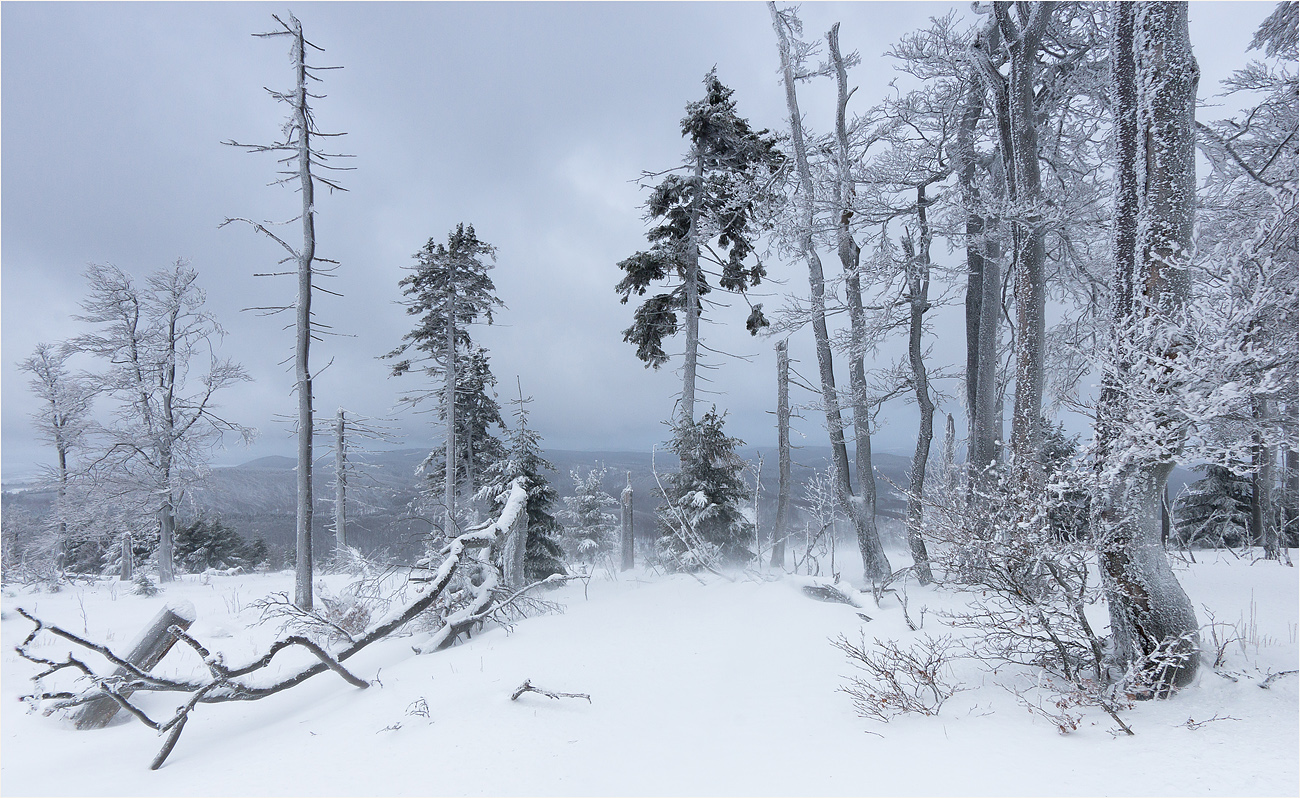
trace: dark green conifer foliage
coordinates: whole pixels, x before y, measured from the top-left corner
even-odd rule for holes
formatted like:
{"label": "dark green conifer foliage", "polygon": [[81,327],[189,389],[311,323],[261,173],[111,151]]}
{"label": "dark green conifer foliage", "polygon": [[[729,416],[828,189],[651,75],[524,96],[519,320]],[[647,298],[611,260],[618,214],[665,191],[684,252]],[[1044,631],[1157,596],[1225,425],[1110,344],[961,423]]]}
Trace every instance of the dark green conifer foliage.
{"label": "dark green conifer foliage", "polygon": [[743,441],[726,435],[723,429],[725,413],[720,415],[714,407],[695,423],[675,423],[670,448],[680,459],[680,470],[667,476],[665,481],[668,503],[657,510],[662,535],[658,542],[660,552],[678,565],[689,569],[703,564],[736,565],[748,562],[754,556],[748,547],[754,536],[753,524],[743,516],[740,508],[749,493],[741,474],[746,463],[735,453]]}
{"label": "dark green conifer foliage", "polygon": [[[484,469],[501,454],[500,442],[487,431],[493,424],[504,427],[491,388],[495,385],[484,349],[473,344],[468,328],[482,319],[491,325],[495,308],[504,307],[488,274],[496,249],[477,238],[473,225],[460,224],[450,232],[446,245],[430,239],[414,256],[413,272],[400,281],[408,315],[418,316],[415,328],[404,336],[402,344],[384,356],[394,362],[391,373],[396,377],[417,368],[428,376],[433,386],[402,397],[402,401],[413,406],[431,398],[439,402],[439,418],[449,437],[454,431],[455,485],[446,493],[446,444],[433,451],[421,466],[431,476],[429,490],[444,490],[449,508],[463,486],[473,492]],[[454,375],[454,424],[447,425],[447,375]],[[430,468],[441,463],[440,474]]]}
{"label": "dark green conifer foliage", "polygon": [[[494,430],[504,433],[506,428],[494,391],[497,381],[491,371],[487,349],[472,344],[467,352],[462,352],[456,378],[456,467],[459,483],[471,490],[477,490],[490,466],[506,455],[506,449]],[[442,493],[445,477],[446,449],[445,442],[433,450],[421,467],[428,480],[427,489],[436,495]],[[438,420],[444,424],[447,416],[445,405],[438,406]]]}
{"label": "dark green conifer foliage", "polygon": [[499,514],[504,508],[504,501],[512,480],[522,476],[527,480],[527,501],[528,533],[525,551],[525,577],[529,580],[541,580],[553,574],[566,573],[561,542],[565,530],[554,514],[559,497],[545,473],[555,471],[554,466],[542,456],[540,434],[529,426],[527,404],[533,400],[521,394],[519,399],[511,401],[517,406],[513,412],[515,427],[509,432],[506,455],[487,469],[486,482],[477,496],[491,500],[492,514]]}
{"label": "dark green conifer foliage", "polygon": [[218,519],[210,520],[201,518],[177,530],[175,541],[175,560],[191,573],[201,572],[209,568],[222,569],[237,567],[252,568],[266,560],[268,553],[267,543],[260,539],[249,541]]}
{"label": "dark green conifer foliage", "polygon": [[1184,546],[1235,547],[1245,545],[1249,538],[1251,481],[1248,475],[1239,475],[1229,468],[1219,465],[1198,466],[1206,475],[1188,487],[1187,491],[1176,500],[1174,531]]}
{"label": "dark green conifer foliage", "polygon": [[[635,312],[633,325],[624,331],[624,340],[637,347],[637,357],[650,366],[658,368],[669,360],[662,342],[679,331],[678,313],[686,311],[688,273],[695,272],[699,297],[713,290],[703,260],[712,264],[717,287],[737,294],[760,284],[765,272],[760,261],[749,262],[756,234],[758,208],[773,197],[769,193],[771,178],[781,158],[775,139],[766,130],[756,131],[736,113],[733,90],[720,83],[714,70],[705,77],[706,98],[689,104],[681,125],[682,135],[690,140],[690,150],[682,166],[670,173],[654,188],[646,206],[648,218],[658,223],[646,234],[652,248],[637,253],[618,264],[625,274],[616,287],[625,304],[633,294],[643,297],[654,283],[667,283],[667,291],[649,296]],[[747,321],[747,328],[755,334],[767,324],[759,305],[754,305]],[[716,240],[718,251],[707,245]]]}

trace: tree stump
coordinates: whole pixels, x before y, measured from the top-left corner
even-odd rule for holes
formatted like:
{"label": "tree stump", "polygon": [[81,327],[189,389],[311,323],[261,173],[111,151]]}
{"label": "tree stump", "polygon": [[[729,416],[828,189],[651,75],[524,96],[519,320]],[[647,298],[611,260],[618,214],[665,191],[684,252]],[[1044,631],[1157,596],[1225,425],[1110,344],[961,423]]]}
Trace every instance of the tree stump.
{"label": "tree stump", "polygon": [[[124,659],[143,671],[148,671],[159,663],[175,643],[177,639],[167,631],[173,624],[185,631],[194,622],[195,610],[190,602],[186,601],[164,607],[137,638],[134,644]],[[76,729],[83,730],[104,728],[122,707],[109,695],[84,704],[75,717]],[[125,677],[129,672],[120,666],[114,673],[114,677]],[[118,691],[125,699],[134,691],[123,688]]]}

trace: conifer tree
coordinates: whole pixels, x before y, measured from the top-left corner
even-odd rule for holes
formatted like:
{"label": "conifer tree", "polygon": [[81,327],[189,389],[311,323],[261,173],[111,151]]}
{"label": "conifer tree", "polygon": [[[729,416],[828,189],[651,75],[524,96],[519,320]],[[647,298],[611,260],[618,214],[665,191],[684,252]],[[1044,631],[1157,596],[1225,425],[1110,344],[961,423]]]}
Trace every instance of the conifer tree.
{"label": "conifer tree", "polygon": [[[472,385],[477,378],[481,387],[489,387],[485,355],[476,355],[467,327],[482,318],[490,325],[494,308],[505,306],[495,294],[495,287],[488,274],[496,249],[478,239],[472,225],[459,224],[449,235],[446,245],[431,239],[413,256],[416,262],[411,274],[400,281],[408,314],[419,317],[415,329],[404,336],[403,343],[385,356],[396,361],[391,369],[394,376],[405,374],[418,364],[425,374],[442,385],[402,397],[411,406],[435,396],[441,399],[440,420],[445,431],[443,466],[444,535],[453,535],[457,527],[456,504],[463,469],[457,466],[459,421],[457,417],[465,392],[462,385]],[[463,384],[458,376],[463,371],[468,376]]]}
{"label": "conifer tree", "polygon": [[588,562],[593,561],[596,556],[612,550],[619,521],[619,516],[607,512],[605,508],[618,506],[619,502],[603,489],[603,480],[608,470],[601,467],[589,469],[585,477],[576,469],[569,473],[574,484],[574,496],[564,498],[565,509],[560,516],[570,523],[565,527],[575,555]]}
{"label": "conifer tree", "polygon": [[476,496],[492,501],[491,513],[500,514],[512,482],[520,476],[526,480],[528,496],[526,506],[528,526],[525,554],[525,578],[534,581],[566,572],[561,544],[564,528],[555,516],[554,508],[559,500],[558,493],[544,474],[556,470],[542,455],[540,434],[528,425],[528,405],[533,398],[523,396],[521,389],[519,399],[512,400],[515,428],[508,433],[508,445],[506,455],[486,469],[486,482]]}
{"label": "conifer tree", "polygon": [[[758,209],[766,199],[765,185],[780,158],[774,137],[765,130],[755,131],[736,112],[731,89],[722,84],[713,69],[705,76],[705,99],[689,104],[680,129],[691,145],[683,164],[671,170],[655,188],[647,204],[648,217],[658,223],[646,235],[652,247],[618,263],[625,275],[616,287],[625,304],[633,294],[644,296],[653,284],[664,283],[666,291],[648,297],[635,312],[633,325],[624,331],[624,340],[637,347],[637,356],[649,367],[659,368],[670,360],[663,341],[681,331],[678,313],[684,314],[685,345],[682,388],[678,417],[693,421],[699,346],[699,321],[703,308],[702,297],[713,290],[712,277],[720,289],[744,295],[747,288],[759,285],[765,273],[762,263],[753,258]],[[766,324],[760,304],[753,306],[746,325],[754,335]]]}
{"label": "conifer tree", "polygon": [[710,564],[735,565],[747,562],[755,556],[746,548],[753,537],[753,525],[739,509],[749,493],[741,474],[746,464],[735,452],[744,442],[723,433],[723,418],[714,407],[697,422],[680,422],[674,426],[674,436],[669,445],[681,462],[680,471],[667,475],[665,488],[667,503],[656,511],[663,534],[657,544],[661,555],[679,566],[689,569]]}
{"label": "conifer tree", "polygon": [[1188,546],[1199,544],[1212,547],[1223,546],[1233,547],[1245,544],[1248,540],[1251,512],[1251,479],[1221,465],[1210,464],[1202,467],[1206,476],[1189,486],[1187,492],[1176,502],[1174,530],[1182,544]]}

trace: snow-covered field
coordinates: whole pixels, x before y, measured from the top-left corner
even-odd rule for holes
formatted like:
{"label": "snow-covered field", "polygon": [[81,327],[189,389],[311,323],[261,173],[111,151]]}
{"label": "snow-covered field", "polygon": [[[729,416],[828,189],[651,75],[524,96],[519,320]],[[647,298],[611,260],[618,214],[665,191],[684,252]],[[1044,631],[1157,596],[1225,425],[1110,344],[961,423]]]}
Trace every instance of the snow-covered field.
{"label": "snow-covered field", "polygon": [[[164,767],[153,773],[147,767],[162,741],[152,730],[121,716],[107,729],[78,733],[67,720],[28,713],[18,699],[36,668],[12,651],[31,628],[16,607],[119,649],[168,601],[190,600],[198,611],[191,633],[234,665],[263,651],[276,632],[248,604],[272,591],[293,589],[291,573],[183,578],[156,598],[144,598],[109,583],[48,594],[7,588],[3,597],[0,791],[5,795],[991,795],[1297,795],[1298,678],[1286,675],[1260,690],[1265,673],[1297,668],[1297,569],[1210,554],[1179,574],[1202,619],[1233,623],[1245,640],[1230,647],[1226,668],[1238,676],[1235,683],[1204,667],[1194,684],[1169,701],[1140,703],[1122,716],[1137,736],[1113,736],[1114,722],[1100,710],[1087,710],[1078,731],[1067,736],[1020,704],[1006,688],[1033,687],[1009,670],[994,676],[973,662],[957,662],[952,675],[966,686],[934,717],[906,716],[884,725],[858,717],[840,686],[854,669],[830,641],[840,635],[908,639],[947,631],[934,611],[961,606],[961,596],[941,589],[908,587],[910,614],[928,607],[922,632],[909,631],[897,600],[862,598],[869,624],[852,607],[809,600],[796,580],[723,579],[598,573],[586,588],[573,582],[549,596],[566,604],[565,613],[528,619],[509,632],[495,627],[443,653],[415,656],[410,637],[381,641],[347,662],[349,669],[374,683],[362,691],[327,673],[264,701],[200,706]],[[511,694],[524,680],[553,691],[589,693],[592,701]],[[178,646],[164,663],[176,673],[200,669],[197,655]],[[140,699],[154,717],[167,717],[179,698],[156,694]],[[39,652],[57,658],[68,646],[42,634]],[[279,667],[304,662],[286,651]]]}

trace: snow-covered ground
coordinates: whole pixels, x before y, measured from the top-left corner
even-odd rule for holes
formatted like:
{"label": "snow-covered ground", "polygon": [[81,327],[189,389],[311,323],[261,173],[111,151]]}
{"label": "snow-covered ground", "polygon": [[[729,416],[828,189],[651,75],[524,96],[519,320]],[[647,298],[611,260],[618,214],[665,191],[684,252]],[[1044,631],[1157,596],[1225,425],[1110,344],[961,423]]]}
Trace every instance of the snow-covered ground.
{"label": "snow-covered ground", "polygon": [[[586,588],[574,582],[551,594],[567,611],[487,631],[443,653],[415,655],[411,637],[381,641],[348,661],[348,668],[374,684],[362,691],[327,673],[264,701],[199,706],[166,764],[154,773],[147,769],[162,740],[142,724],[122,717],[103,731],[77,732],[68,720],[28,713],[18,700],[35,668],[12,651],[31,628],[16,606],[119,649],[168,601],[190,600],[198,611],[192,634],[235,664],[264,650],[275,633],[248,604],[271,591],[292,589],[291,573],[183,578],[156,598],[144,598],[109,583],[48,594],[6,588],[3,601],[0,790],[5,795],[1103,795],[1296,795],[1299,786],[1297,677],[1287,675],[1260,689],[1264,674],[1297,668],[1297,569],[1209,554],[1179,574],[1202,619],[1236,624],[1245,641],[1228,649],[1236,683],[1203,668],[1194,684],[1169,701],[1140,703],[1122,716],[1137,736],[1115,736],[1113,721],[1099,710],[1086,710],[1079,731],[1064,737],[1046,720],[1027,711],[1005,687],[1031,688],[1011,671],[994,676],[973,662],[957,662],[952,675],[966,686],[933,717],[907,716],[882,724],[858,717],[840,686],[854,669],[830,641],[840,635],[908,639],[947,631],[934,611],[961,606],[962,596],[940,589],[908,586],[910,614],[928,607],[922,632],[909,631],[897,600],[862,597],[868,623],[850,606],[812,601],[799,590],[799,580],[723,579],[598,573]],[[547,690],[590,694],[591,701],[510,694],[526,679]],[[177,646],[164,664],[177,673],[199,669],[197,656]],[[167,717],[179,698],[155,694],[140,701],[156,717]],[[69,647],[43,634],[39,651],[56,658]],[[282,654],[285,670],[304,660]]]}

